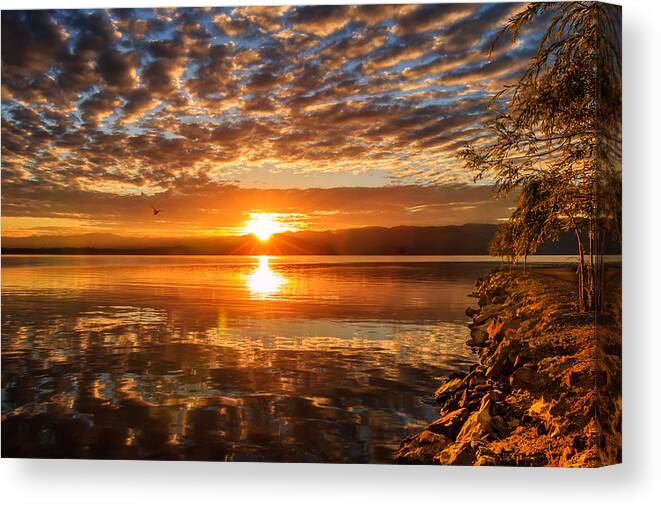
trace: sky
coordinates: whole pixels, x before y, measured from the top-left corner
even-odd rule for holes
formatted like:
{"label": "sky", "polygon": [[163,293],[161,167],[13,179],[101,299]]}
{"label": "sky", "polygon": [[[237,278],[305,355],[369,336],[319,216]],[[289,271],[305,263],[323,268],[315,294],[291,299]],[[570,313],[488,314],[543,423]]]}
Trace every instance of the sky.
{"label": "sky", "polygon": [[[545,28],[543,20],[530,26],[515,43],[505,36],[489,51],[498,30],[523,4],[457,4],[84,10],[2,11],[2,237],[17,237],[107,232],[128,236],[185,236],[241,233],[243,225],[257,212],[274,213],[287,228],[321,230],[380,225],[438,225],[497,222],[508,215],[509,202],[495,201],[488,185],[475,183],[457,155],[464,144],[490,142],[483,123],[494,114],[493,94],[515,81],[527,66]],[[163,211],[153,216],[151,205]]]}

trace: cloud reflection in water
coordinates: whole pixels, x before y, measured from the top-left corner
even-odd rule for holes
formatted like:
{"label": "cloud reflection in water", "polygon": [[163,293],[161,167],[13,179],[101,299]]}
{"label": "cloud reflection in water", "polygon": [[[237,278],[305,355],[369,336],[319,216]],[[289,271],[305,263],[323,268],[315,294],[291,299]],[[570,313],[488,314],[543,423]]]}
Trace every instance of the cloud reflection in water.
{"label": "cloud reflection in water", "polygon": [[388,462],[402,437],[423,427],[438,413],[431,397],[440,377],[467,368],[473,358],[465,343],[467,332],[463,310],[470,301],[466,296],[486,266],[387,260],[339,259],[241,258],[114,258],[42,258],[3,262],[2,315],[3,456],[57,457],[357,462]]}

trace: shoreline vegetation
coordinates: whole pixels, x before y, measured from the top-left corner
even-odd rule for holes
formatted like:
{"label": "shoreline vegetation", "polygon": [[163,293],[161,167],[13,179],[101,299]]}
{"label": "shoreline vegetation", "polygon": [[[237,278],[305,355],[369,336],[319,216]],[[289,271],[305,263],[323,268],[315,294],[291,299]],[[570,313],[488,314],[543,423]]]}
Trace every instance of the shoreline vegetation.
{"label": "shoreline vegetation", "polygon": [[536,269],[529,273],[497,270],[478,280],[473,296],[478,297],[479,309],[468,308],[465,313],[472,318],[470,345],[479,351],[479,359],[466,375],[453,374],[434,394],[440,408],[439,417],[418,434],[405,438],[396,454],[396,462],[406,464],[595,467],[619,463],[621,459],[621,292],[620,269],[610,266],[607,278],[608,299],[602,312],[584,312],[578,307],[575,296],[575,284],[568,272],[551,269]]}

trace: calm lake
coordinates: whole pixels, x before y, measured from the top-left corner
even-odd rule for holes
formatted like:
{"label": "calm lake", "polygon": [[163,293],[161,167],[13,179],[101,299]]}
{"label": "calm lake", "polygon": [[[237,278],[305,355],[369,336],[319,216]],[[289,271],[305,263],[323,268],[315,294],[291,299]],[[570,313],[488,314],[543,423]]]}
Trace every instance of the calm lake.
{"label": "calm lake", "polygon": [[467,369],[475,357],[465,344],[468,334],[465,314],[476,279],[495,265],[476,258],[410,257],[239,257],[95,256],[2,256],[2,434],[3,456],[64,457],[380,463],[390,461],[401,439],[435,419],[438,409],[432,397],[441,377]]}

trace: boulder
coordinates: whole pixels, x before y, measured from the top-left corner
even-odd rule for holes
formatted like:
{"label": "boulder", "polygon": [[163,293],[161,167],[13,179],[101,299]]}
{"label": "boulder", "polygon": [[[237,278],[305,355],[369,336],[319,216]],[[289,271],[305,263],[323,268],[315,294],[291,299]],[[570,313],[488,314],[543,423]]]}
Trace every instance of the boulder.
{"label": "boulder", "polygon": [[454,439],[458,433],[468,415],[469,411],[465,408],[460,408],[446,414],[429,425],[426,429],[432,432],[444,435],[452,439]]}
{"label": "boulder", "polygon": [[499,458],[495,452],[484,445],[480,445],[476,446],[474,444],[473,448],[477,447],[476,454],[476,458],[474,462],[474,466],[494,466],[498,464]]}
{"label": "boulder", "polygon": [[464,389],[461,395],[458,400],[457,405],[462,408],[467,406],[469,400],[468,399],[468,389]]}
{"label": "boulder", "polygon": [[458,390],[463,387],[463,379],[459,378],[455,378],[446,382],[436,390],[434,397],[437,403],[441,404]]}
{"label": "boulder", "polygon": [[522,322],[521,319],[516,318],[512,318],[503,322],[503,325],[501,331],[504,335],[507,331],[516,331],[520,327]]}
{"label": "boulder", "polygon": [[465,311],[466,316],[471,317],[471,318],[475,315],[479,313],[480,310],[479,309],[475,309],[471,307],[467,307]]}
{"label": "boulder", "polygon": [[486,383],[486,377],[479,371],[475,371],[473,374],[469,375],[466,379],[468,382],[468,386],[472,388],[474,388],[477,386],[482,385]]}
{"label": "boulder", "polygon": [[534,329],[535,325],[537,324],[537,320],[533,318],[530,319],[521,321],[517,330],[520,333],[525,333]]}
{"label": "boulder", "polygon": [[475,326],[471,328],[471,339],[467,341],[467,345],[477,347],[485,345],[489,338],[487,329],[488,325],[481,325],[479,326]]}
{"label": "boulder", "polygon": [[515,389],[523,389],[529,391],[533,391],[539,388],[540,384],[540,378],[536,371],[529,367],[524,366],[515,370],[509,378],[510,385]]}
{"label": "boulder", "polygon": [[487,393],[483,398],[479,409],[468,417],[460,430],[456,440],[458,442],[462,442],[478,440],[483,437],[489,435],[492,431],[491,421],[492,417],[491,413],[493,404],[490,393]]}
{"label": "boulder", "polygon": [[532,358],[525,354],[521,353],[516,355],[514,362],[514,368],[519,368],[528,363],[532,360]]}
{"label": "boulder", "polygon": [[560,427],[556,418],[558,410],[557,407],[557,402],[553,400],[547,402],[542,396],[532,404],[528,410],[527,415],[533,419],[540,420],[543,424],[545,429],[552,437],[556,435],[560,432]]}
{"label": "boulder", "polygon": [[451,440],[445,436],[426,430],[413,438],[405,440],[396,455],[396,459],[399,463],[420,464],[429,464],[433,462],[434,456],[441,452],[443,449],[452,444]]}
{"label": "boulder", "polygon": [[542,370],[546,369],[553,365],[558,363],[562,363],[562,358],[559,356],[549,356],[544,358],[537,361],[538,369]]}
{"label": "boulder", "polygon": [[503,310],[503,305],[495,304],[490,304],[481,308],[480,313],[473,317],[473,321],[475,325],[481,325],[485,323],[493,317],[499,312]]}
{"label": "boulder", "polygon": [[502,435],[508,432],[508,426],[503,417],[499,415],[495,415],[492,419],[491,423],[492,431],[498,435]]}
{"label": "boulder", "polygon": [[586,376],[584,373],[573,368],[569,368],[567,372],[564,374],[563,379],[564,384],[568,387],[576,387],[580,385],[582,379]]}
{"label": "boulder", "polygon": [[476,452],[470,442],[460,442],[447,446],[438,454],[433,458],[439,463],[445,465],[470,466],[475,462],[476,456]]}
{"label": "boulder", "polygon": [[507,298],[506,294],[497,294],[491,298],[491,302],[495,304],[503,304],[506,302]]}
{"label": "boulder", "polygon": [[496,318],[491,320],[486,330],[488,335],[489,340],[495,340],[500,334],[503,327],[503,322],[500,318]]}
{"label": "boulder", "polygon": [[514,347],[512,343],[509,339],[504,339],[498,346],[492,357],[491,361],[489,362],[489,366],[486,372],[486,378],[493,380],[498,380],[510,367],[510,356],[513,351]]}

